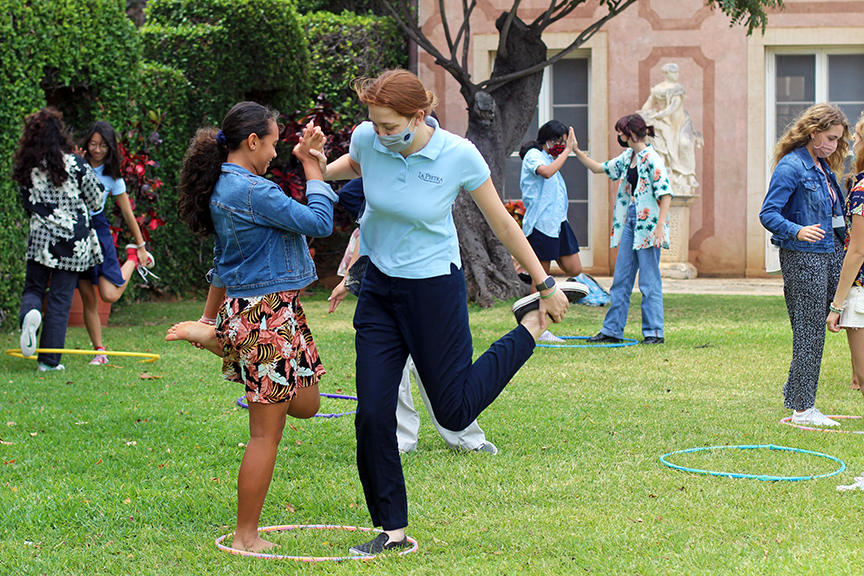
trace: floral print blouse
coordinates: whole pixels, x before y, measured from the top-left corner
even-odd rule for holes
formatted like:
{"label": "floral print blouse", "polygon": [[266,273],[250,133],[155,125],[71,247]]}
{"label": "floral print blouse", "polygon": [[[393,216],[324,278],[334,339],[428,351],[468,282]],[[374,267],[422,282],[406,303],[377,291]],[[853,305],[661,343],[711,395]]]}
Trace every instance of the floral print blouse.
{"label": "floral print blouse", "polygon": [[52,184],[46,171],[34,168],[31,174],[31,186],[19,188],[24,207],[30,215],[30,225],[26,258],[53,269],[81,272],[103,262],[103,256],[96,232],[90,228],[90,211],[99,210],[104,194],[104,189],[91,167],[81,157],[65,153],[64,162],[68,177],[59,187]]}
{"label": "floral print blouse", "polygon": [[[845,206],[845,215],[846,233],[845,237],[844,250],[848,250],[851,234],[853,215],[864,216],[864,171],[855,176],[855,184],[847,196]],[[861,287],[864,286],[864,267],[863,265],[852,285]]]}
{"label": "floral print blouse", "polygon": [[[650,236],[658,224],[659,212],[659,198],[663,195],[672,195],[672,190],[665,167],[661,158],[650,145],[636,155],[637,187],[633,192],[627,178],[627,172],[633,152],[632,148],[626,149],[621,155],[602,164],[604,171],[610,179],[620,181],[615,202],[610,246],[614,248],[619,245],[631,200],[631,196],[636,205],[637,220],[634,224],[634,243],[631,249],[638,250],[653,247]],[[670,233],[667,220],[664,224],[664,242],[662,247],[668,249]]]}

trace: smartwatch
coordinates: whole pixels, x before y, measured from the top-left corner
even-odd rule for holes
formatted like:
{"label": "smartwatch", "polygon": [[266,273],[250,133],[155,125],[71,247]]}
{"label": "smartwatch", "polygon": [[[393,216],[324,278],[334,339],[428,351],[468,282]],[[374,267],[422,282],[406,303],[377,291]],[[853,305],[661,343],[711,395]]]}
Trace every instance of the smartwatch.
{"label": "smartwatch", "polygon": [[556,285],[555,281],[552,276],[548,276],[543,282],[535,285],[535,288],[539,291],[550,289]]}

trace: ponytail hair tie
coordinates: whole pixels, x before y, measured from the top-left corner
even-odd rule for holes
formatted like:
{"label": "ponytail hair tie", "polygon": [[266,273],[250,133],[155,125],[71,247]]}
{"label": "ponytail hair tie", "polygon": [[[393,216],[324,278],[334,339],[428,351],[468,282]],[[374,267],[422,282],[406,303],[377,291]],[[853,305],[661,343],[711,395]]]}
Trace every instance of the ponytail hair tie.
{"label": "ponytail hair tie", "polygon": [[227,146],[227,140],[225,135],[222,130],[219,130],[215,138],[217,143],[223,146]]}

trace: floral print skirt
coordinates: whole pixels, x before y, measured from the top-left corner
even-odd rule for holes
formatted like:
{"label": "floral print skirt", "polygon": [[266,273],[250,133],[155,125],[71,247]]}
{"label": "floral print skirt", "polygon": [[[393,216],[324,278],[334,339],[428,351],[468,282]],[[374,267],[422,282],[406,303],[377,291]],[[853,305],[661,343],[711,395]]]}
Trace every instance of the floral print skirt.
{"label": "floral print skirt", "polygon": [[223,375],[226,380],[245,384],[247,401],[259,403],[277,403],[291,400],[299,388],[317,384],[326,371],[322,365],[298,295],[298,291],[286,291],[248,298],[225,298],[217,319],[216,335],[223,350]]}

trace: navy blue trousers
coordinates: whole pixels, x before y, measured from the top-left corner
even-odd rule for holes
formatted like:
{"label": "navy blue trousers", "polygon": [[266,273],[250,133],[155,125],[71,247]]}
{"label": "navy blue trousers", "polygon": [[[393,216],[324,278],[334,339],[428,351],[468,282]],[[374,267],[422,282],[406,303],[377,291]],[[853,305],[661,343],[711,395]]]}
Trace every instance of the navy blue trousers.
{"label": "navy blue trousers", "polygon": [[370,263],[364,277],[354,318],[356,333],[356,375],[358,407],[355,419],[358,471],[373,524],[391,530],[407,527],[407,499],[396,436],[396,404],[404,365],[409,354],[413,359],[439,423],[454,432],[464,429],[496,398],[518,370],[530,357],[535,347],[534,339],[525,327],[519,326],[498,340],[472,364],[473,349],[468,317],[466,286],[462,270],[451,265],[451,274],[425,279],[390,278]]}
{"label": "navy blue trousers", "polygon": [[[39,348],[64,349],[70,309],[80,273],[50,268],[29,259],[26,264],[25,283],[22,295],[19,317],[19,327],[28,311],[35,309],[41,310],[47,293],[47,301],[41,329]],[[38,361],[51,366],[60,364],[61,353],[38,353]]]}

